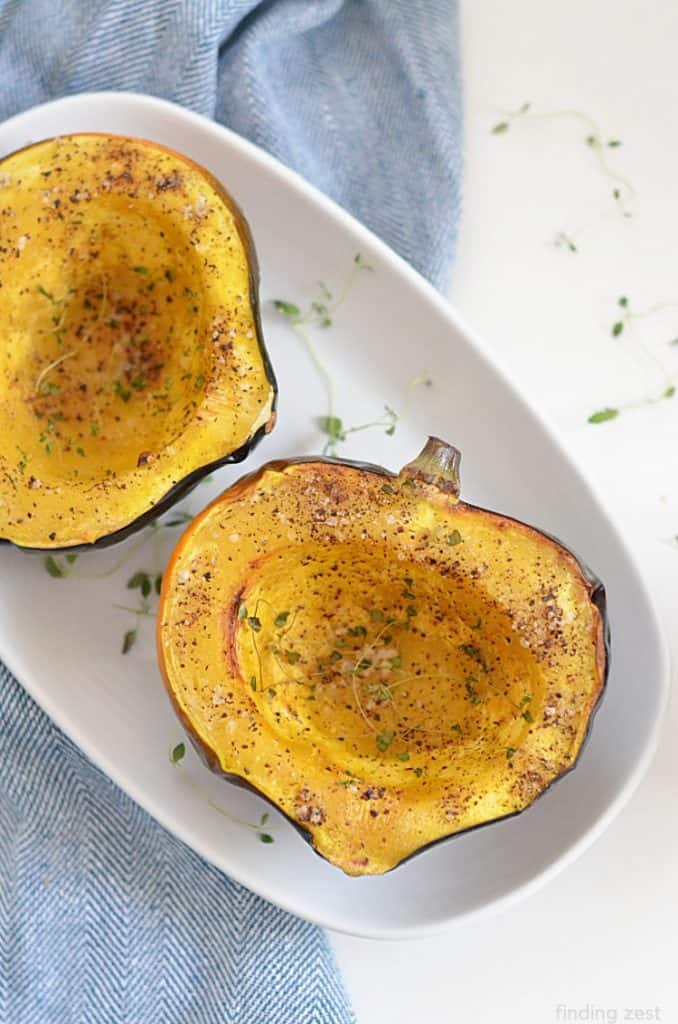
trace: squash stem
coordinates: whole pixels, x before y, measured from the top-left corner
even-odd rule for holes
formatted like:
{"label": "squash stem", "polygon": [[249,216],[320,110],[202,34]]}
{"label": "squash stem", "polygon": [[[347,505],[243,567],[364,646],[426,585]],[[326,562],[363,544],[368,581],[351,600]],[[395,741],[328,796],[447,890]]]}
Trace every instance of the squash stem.
{"label": "squash stem", "polygon": [[458,449],[435,437],[429,437],[423,450],[414,460],[402,468],[399,475],[430,484],[458,499],[460,492],[460,466],[461,454]]}

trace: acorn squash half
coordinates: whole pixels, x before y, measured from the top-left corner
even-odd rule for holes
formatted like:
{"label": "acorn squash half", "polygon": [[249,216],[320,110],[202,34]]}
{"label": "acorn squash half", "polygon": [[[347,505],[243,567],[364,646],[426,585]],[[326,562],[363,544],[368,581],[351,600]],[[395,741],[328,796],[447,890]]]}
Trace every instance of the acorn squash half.
{"label": "acorn squash half", "polygon": [[159,664],[175,709],[209,767],[260,792],[308,836],[316,852],[351,875],[383,873],[434,841],[519,812],[575,764],[604,684],[607,659],[603,589],[559,542],[528,525],[458,500],[458,450],[432,438],[420,457],[394,477],[378,467],[322,459],[270,463],[221,494],[185,531],[165,572],[158,619]]}
{"label": "acorn squash half", "polygon": [[55,549],[117,541],[161,512],[215,466],[241,460],[274,421],[275,381],[262,341],[257,298],[258,271],[255,251],[246,220],[217,180],[191,160],[151,141],[82,133],[39,142],[0,160],[0,537],[22,547]]}

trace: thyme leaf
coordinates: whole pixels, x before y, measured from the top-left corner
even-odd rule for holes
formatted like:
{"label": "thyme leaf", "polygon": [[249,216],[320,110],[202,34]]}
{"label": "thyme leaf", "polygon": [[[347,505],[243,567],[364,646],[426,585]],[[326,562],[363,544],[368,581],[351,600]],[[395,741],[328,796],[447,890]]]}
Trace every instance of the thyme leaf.
{"label": "thyme leaf", "polygon": [[137,636],[137,629],[133,628],[125,632],[122,645],[121,652],[123,655],[128,653],[136,642]]}

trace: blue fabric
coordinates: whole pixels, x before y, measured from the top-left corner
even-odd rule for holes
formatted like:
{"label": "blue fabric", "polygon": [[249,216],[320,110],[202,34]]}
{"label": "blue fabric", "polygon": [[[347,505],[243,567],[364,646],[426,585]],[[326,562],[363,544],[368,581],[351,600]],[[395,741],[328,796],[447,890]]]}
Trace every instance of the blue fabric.
{"label": "blue fabric", "polygon": [[[459,207],[460,115],[456,0],[60,0],[0,0],[0,119],[53,97],[86,90],[125,89],[161,95],[223,122],[288,163],[364,221],[433,282],[446,284],[453,252]],[[274,908],[211,868],[156,824],[92,766],[50,722],[0,666],[0,1024],[226,1024],[341,1024],[353,1020],[326,938],[318,930]]]}
{"label": "blue fabric", "polygon": [[319,929],[277,909],[211,867],[165,831],[82,756],[0,664],[0,1023],[7,1024],[261,1024],[346,1024],[354,1020],[329,945]]}

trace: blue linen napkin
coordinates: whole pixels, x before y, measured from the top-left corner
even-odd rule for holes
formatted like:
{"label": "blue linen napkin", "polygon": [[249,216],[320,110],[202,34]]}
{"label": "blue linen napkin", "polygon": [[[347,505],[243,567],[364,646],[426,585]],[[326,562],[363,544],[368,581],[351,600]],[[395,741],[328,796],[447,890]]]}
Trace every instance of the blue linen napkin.
{"label": "blue linen napkin", "polygon": [[[459,208],[461,128],[456,0],[87,0],[0,0],[0,119],[56,96],[89,90],[124,89],[164,96],[228,125],[289,164],[364,221],[433,282],[444,285],[452,259]],[[0,1024],[298,1024],[344,1024],[354,1019],[326,939],[319,930],[280,911],[223,876],[157,825],[77,751],[0,665]]]}

